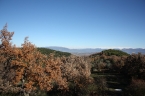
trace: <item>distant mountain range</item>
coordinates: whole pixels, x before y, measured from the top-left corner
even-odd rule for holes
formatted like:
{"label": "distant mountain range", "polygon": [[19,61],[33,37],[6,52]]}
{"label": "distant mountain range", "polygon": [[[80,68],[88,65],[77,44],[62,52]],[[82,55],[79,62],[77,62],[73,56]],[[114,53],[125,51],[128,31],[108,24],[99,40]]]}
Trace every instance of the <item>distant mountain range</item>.
{"label": "distant mountain range", "polygon": [[[45,47],[47,48],[59,51],[72,53],[73,54],[80,54],[84,55],[82,54],[87,55],[100,52],[104,50],[108,50],[107,49],[97,48],[91,48],[77,49],[71,49],[63,47],[51,46],[49,47]],[[141,52],[139,53],[145,54],[145,49],[139,48],[134,48],[136,49],[132,48],[125,48],[121,49],[115,48],[113,49],[121,50],[129,54],[136,53]]]}

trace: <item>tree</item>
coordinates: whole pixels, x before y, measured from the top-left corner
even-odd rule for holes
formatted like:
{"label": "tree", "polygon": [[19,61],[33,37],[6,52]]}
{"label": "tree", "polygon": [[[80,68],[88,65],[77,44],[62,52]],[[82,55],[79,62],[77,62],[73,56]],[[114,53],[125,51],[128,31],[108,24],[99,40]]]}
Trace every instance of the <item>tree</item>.
{"label": "tree", "polygon": [[[67,83],[66,79],[62,77],[61,68],[62,61],[58,58],[56,58],[52,55],[49,55],[49,56],[41,54],[39,51],[37,51],[35,46],[29,42],[27,37],[25,38],[24,43],[21,48],[17,48],[16,46],[11,44],[10,41],[14,33],[15,32],[8,32],[7,29],[7,25],[5,25],[3,29],[1,31],[0,40],[1,38],[0,57],[1,61],[0,62],[2,70],[1,71],[1,78],[2,80],[0,86],[3,92],[5,92],[5,89],[9,88],[11,92],[22,92],[25,96],[29,96],[29,94],[36,90],[43,90],[50,91],[53,87],[54,84],[57,84],[59,89],[67,89]],[[5,86],[5,83],[7,83],[7,86]]]}

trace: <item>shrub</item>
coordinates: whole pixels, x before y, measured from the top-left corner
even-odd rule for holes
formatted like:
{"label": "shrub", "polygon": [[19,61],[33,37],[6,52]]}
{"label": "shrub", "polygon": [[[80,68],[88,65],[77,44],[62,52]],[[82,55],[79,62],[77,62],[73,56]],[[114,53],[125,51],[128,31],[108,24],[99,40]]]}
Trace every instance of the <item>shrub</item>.
{"label": "shrub", "polygon": [[99,78],[99,76],[95,78],[95,81],[94,81],[97,87],[96,88],[96,92],[97,96],[105,96],[106,95],[107,83],[106,78],[105,77],[101,77],[101,75]]}
{"label": "shrub", "polygon": [[145,81],[143,80],[137,79],[133,79],[130,85],[130,87],[129,85],[126,89],[126,92],[124,93],[128,93],[125,95],[130,96],[145,96]]}
{"label": "shrub", "polygon": [[63,77],[67,78],[67,80],[69,83],[69,90],[68,94],[69,92],[72,96],[76,95],[74,96],[83,96],[81,95],[86,96],[84,95],[88,94],[88,90],[87,89],[89,84],[91,83],[92,79],[90,76],[91,73],[90,70],[91,67],[87,57],[79,57],[71,55],[71,56],[66,58],[62,58],[63,64],[61,70],[62,68]]}
{"label": "shrub", "polygon": [[124,67],[122,69],[122,73],[123,73],[129,77],[133,78],[131,77],[139,79],[144,79],[145,81],[145,55],[143,55],[139,53],[137,54],[133,54],[127,57],[127,59],[126,59]]}

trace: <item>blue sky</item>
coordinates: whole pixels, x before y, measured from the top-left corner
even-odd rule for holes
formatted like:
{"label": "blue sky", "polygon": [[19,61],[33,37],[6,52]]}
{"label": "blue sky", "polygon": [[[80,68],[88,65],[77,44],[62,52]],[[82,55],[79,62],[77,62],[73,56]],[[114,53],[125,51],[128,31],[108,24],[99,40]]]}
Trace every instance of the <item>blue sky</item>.
{"label": "blue sky", "polygon": [[38,47],[55,46],[59,46],[71,48],[121,48],[125,47],[134,48],[145,48],[145,0],[0,0],[0,28],[2,29],[7,22],[8,26],[8,31],[14,31],[15,33],[13,37],[12,43],[20,47],[23,42],[25,37],[28,36],[30,41]]}

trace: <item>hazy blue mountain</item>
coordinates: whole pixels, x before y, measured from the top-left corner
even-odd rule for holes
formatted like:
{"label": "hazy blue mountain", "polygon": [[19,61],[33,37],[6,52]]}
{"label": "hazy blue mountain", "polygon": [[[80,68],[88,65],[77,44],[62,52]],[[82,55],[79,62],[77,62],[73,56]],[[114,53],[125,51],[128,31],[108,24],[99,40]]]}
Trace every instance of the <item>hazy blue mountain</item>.
{"label": "hazy blue mountain", "polygon": [[[64,52],[68,52],[74,54],[90,54],[100,52],[104,50],[108,50],[107,49],[95,48],[91,48],[77,49],[71,49],[63,47],[51,46],[50,47],[46,47],[46,48],[50,48],[51,49],[60,51]],[[130,48],[122,48],[124,49],[119,49],[117,50],[121,50],[128,53],[129,54],[136,53],[141,52],[139,53],[145,54],[145,49],[139,48],[134,48],[136,49]],[[118,48],[113,48],[116,49]]]}
{"label": "hazy blue mountain", "polygon": [[46,47],[48,48],[59,51],[67,52],[72,51],[68,48],[62,47],[53,46],[49,46],[51,47]]}
{"label": "hazy blue mountain", "polygon": [[90,48],[78,49],[71,49],[63,47],[49,46],[51,47],[46,47],[54,50],[62,51],[63,52],[76,53],[91,53],[100,52],[105,49],[98,48],[92,49],[94,48]]}
{"label": "hazy blue mountain", "polygon": [[130,54],[135,53],[141,52],[139,53],[145,54],[145,49],[139,48],[134,48],[136,49],[130,48],[126,49],[127,48],[125,48],[121,50]]}

